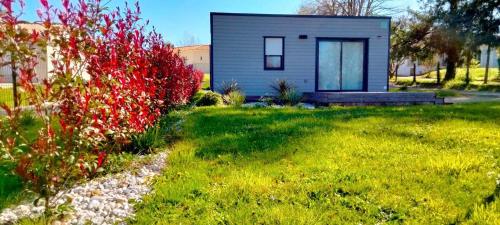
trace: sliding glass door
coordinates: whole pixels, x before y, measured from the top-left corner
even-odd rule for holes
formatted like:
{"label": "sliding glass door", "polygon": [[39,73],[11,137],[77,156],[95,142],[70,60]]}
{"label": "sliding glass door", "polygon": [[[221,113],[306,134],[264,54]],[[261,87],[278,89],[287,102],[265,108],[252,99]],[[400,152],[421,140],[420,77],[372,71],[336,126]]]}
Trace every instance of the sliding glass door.
{"label": "sliding glass door", "polygon": [[319,39],[317,47],[317,91],[362,91],[366,89],[365,87],[365,40],[337,39]]}

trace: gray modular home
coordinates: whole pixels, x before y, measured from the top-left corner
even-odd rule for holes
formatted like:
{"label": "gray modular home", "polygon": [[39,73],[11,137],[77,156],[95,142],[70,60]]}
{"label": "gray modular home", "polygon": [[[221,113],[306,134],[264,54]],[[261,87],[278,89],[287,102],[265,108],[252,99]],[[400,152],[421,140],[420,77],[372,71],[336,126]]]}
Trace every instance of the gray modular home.
{"label": "gray modular home", "polygon": [[294,84],[299,92],[308,93],[346,93],[387,92],[388,86],[389,53],[390,37],[390,17],[359,17],[284,15],[267,14],[211,13],[211,87],[216,91],[224,81],[229,82],[233,80],[238,83],[247,96],[263,96],[274,95],[270,85],[278,79],[285,79]]}

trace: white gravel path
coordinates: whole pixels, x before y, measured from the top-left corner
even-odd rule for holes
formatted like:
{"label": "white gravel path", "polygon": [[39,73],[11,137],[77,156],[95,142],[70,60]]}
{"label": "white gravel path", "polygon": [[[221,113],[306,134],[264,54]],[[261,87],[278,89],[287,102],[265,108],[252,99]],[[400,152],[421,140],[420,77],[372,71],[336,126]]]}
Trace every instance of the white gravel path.
{"label": "white gravel path", "polygon": [[[149,162],[136,171],[113,174],[101,178],[95,179],[89,182],[75,187],[69,190],[58,194],[54,201],[55,205],[60,205],[67,201],[71,202],[71,206],[74,210],[66,220],[53,223],[56,224],[87,224],[90,222],[92,224],[122,224],[125,218],[134,216],[133,202],[141,201],[141,197],[151,192],[151,179],[160,173],[165,166],[167,155],[166,153],[159,153]],[[43,206],[36,207],[31,204],[26,204],[4,210],[0,215],[0,224],[7,224],[14,223],[19,219],[28,217],[33,218],[40,216],[44,208]]]}

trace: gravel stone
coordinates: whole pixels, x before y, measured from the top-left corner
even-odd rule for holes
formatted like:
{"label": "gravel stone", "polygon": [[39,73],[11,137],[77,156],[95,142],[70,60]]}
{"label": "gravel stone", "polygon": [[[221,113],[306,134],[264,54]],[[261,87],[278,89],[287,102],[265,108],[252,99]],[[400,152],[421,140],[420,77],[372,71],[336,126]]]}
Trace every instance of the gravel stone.
{"label": "gravel stone", "polygon": [[[167,153],[158,153],[151,162],[142,166],[137,173],[126,172],[105,176],[74,187],[68,190],[57,194],[50,204],[59,205],[69,202],[75,211],[69,212],[69,218],[64,221],[58,221],[53,224],[61,224],[82,225],[90,223],[93,224],[123,224],[124,219],[134,216],[133,205],[129,202],[140,202],[142,197],[151,192],[151,182],[152,178],[160,173],[166,164]],[[26,204],[6,209],[0,213],[0,224],[9,224],[14,223],[20,219],[28,217],[33,218],[39,217],[44,212],[44,206],[35,206],[31,204]]]}

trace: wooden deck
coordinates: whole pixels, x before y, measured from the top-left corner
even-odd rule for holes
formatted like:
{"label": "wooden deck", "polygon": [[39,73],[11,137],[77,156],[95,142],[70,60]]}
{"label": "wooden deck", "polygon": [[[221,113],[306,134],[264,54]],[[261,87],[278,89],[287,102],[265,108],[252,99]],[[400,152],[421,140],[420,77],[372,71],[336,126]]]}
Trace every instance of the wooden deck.
{"label": "wooden deck", "polygon": [[304,93],[304,101],[319,104],[358,105],[405,105],[428,104],[444,104],[444,99],[436,97],[435,93],[427,92],[317,92],[313,93]]}

